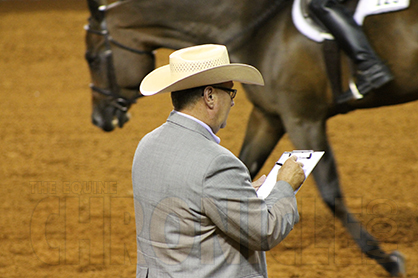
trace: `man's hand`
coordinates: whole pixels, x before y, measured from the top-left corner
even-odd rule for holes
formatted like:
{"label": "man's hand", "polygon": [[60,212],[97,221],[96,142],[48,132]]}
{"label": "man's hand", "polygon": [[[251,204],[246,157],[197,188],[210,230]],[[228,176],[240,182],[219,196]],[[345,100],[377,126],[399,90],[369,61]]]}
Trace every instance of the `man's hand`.
{"label": "man's hand", "polygon": [[297,157],[295,156],[291,156],[290,158],[286,160],[282,167],[280,168],[277,176],[277,180],[282,180],[288,182],[292,187],[294,191],[298,189],[301,185],[305,179],[305,175],[302,168],[303,164],[300,162],[296,161]]}
{"label": "man's hand", "polygon": [[252,183],[253,188],[257,191],[259,188],[264,182],[266,178],[266,175],[262,175],[259,179],[253,182]]}

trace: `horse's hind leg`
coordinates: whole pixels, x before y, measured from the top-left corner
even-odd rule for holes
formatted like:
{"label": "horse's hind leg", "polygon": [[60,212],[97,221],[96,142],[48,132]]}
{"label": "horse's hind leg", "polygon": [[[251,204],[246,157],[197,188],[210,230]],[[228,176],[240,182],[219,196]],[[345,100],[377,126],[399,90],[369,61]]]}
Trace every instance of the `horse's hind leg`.
{"label": "horse's hind leg", "polygon": [[369,257],[375,260],[388,272],[393,276],[398,276],[400,272],[404,272],[403,259],[395,253],[391,254],[386,254],[381,248],[378,241],[370,234],[347,208],[342,195],[336,169],[335,162],[331,149],[328,148],[325,155],[317,166],[313,174],[315,180],[322,197],[328,206],[335,215],[342,223],[359,246],[363,252]]}
{"label": "horse's hind leg", "polygon": [[245,138],[240,152],[239,157],[247,166],[253,178],[259,171],[279,140],[285,132],[281,119],[277,116],[270,115],[261,110],[256,107],[253,107],[247,126]]}
{"label": "horse's hind leg", "polygon": [[309,123],[305,122],[300,125],[293,123],[292,128],[288,127],[288,132],[290,139],[296,148],[303,149],[324,150],[325,154],[316,167],[312,174],[315,180],[321,196],[327,205],[348,231],[364,253],[369,257],[375,260],[388,272],[393,276],[399,276],[405,272],[404,260],[401,254],[397,252],[387,254],[381,249],[377,240],[371,235],[367,231],[348,209],[344,201],[339,182],[336,164],[331,148],[327,141],[325,123]]}

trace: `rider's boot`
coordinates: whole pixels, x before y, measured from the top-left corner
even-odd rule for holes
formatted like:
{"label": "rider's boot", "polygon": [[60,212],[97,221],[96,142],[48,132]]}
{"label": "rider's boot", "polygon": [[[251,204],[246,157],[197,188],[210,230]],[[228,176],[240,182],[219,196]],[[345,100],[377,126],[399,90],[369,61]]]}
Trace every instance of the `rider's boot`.
{"label": "rider's boot", "polygon": [[380,87],[393,79],[393,76],[388,68],[375,53],[362,29],[354,20],[345,7],[340,4],[335,0],[312,0],[309,7],[314,16],[318,18],[334,37],[337,43],[346,54],[353,60],[357,67],[356,85],[359,93],[363,95],[376,88]]}

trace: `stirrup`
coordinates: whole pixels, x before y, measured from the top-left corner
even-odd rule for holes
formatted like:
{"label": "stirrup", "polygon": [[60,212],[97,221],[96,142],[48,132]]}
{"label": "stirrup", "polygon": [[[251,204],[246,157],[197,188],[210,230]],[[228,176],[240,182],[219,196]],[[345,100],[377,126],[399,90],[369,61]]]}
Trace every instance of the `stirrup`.
{"label": "stirrup", "polygon": [[382,63],[377,63],[365,71],[358,73],[357,78],[357,85],[350,76],[349,85],[349,90],[345,92],[337,98],[336,102],[340,104],[348,101],[353,99],[355,100],[362,99],[364,95],[371,91],[371,90],[379,88],[394,79],[394,77],[391,73],[388,67]]}
{"label": "stirrup", "polygon": [[358,89],[356,84],[355,83],[352,78],[350,78],[349,83],[349,88],[350,88],[349,92],[351,92],[354,99],[359,100],[357,99],[361,99],[363,98],[363,94],[360,93]]}
{"label": "stirrup", "polygon": [[337,97],[336,102],[339,104],[344,103],[350,100],[358,100],[363,98],[363,96],[359,91],[352,77],[350,77],[349,82],[349,90],[348,90],[339,96]]}

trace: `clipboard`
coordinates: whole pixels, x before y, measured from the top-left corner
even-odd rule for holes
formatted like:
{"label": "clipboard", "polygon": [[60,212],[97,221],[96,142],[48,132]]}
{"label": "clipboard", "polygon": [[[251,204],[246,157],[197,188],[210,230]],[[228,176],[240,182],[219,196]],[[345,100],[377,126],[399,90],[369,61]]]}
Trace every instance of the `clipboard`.
{"label": "clipboard", "polygon": [[[322,157],[325,152],[324,151],[302,150],[295,150],[291,152],[284,152],[277,162],[275,164],[264,182],[257,191],[257,196],[262,199],[264,199],[268,196],[275,185],[276,184],[277,176],[278,171],[286,160],[293,155],[297,157],[297,161],[304,163],[302,168],[304,172],[305,176],[305,180],[309,175]],[[294,192],[295,194],[299,191],[303,184]]]}

